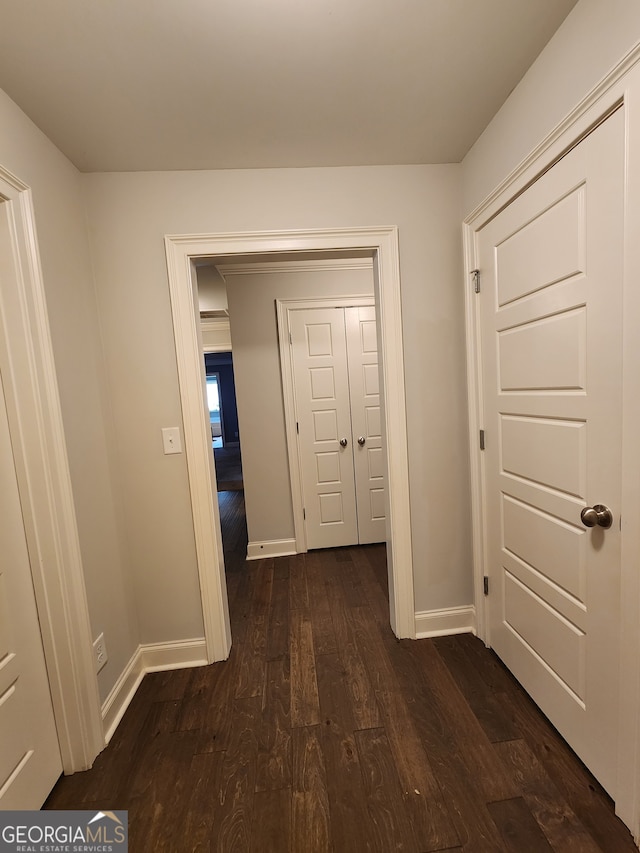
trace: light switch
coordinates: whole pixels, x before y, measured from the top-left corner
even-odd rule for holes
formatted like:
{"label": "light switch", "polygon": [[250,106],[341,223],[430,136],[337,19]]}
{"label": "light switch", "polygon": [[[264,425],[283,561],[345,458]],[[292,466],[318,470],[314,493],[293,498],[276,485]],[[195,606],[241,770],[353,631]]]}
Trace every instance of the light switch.
{"label": "light switch", "polygon": [[162,432],[164,451],[165,455],[181,453],[182,450],[179,427],[174,427],[170,428],[163,428]]}

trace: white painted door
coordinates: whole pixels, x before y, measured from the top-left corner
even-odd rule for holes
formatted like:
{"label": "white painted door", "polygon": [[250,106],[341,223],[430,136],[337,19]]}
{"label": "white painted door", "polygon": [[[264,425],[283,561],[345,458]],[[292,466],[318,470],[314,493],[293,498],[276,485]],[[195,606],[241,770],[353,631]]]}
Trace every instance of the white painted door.
{"label": "white painted door", "polygon": [[51,701],[32,582],[6,410],[4,392],[0,374],[0,809],[39,809],[62,771],[62,767]]}
{"label": "white painted door", "polygon": [[[620,109],[498,215],[478,235],[484,404],[487,550],[490,591],[488,600],[491,645],[607,790],[616,797],[620,570],[622,237],[623,233],[623,117]],[[580,511],[597,504],[608,505],[614,517],[611,529],[584,526]]]}
{"label": "white painted door", "polygon": [[358,541],[348,373],[344,313],[342,309],[322,308],[289,312],[296,408],[299,433],[299,449],[305,512],[305,531],[308,549],[351,545]]}
{"label": "white painted door", "polygon": [[385,492],[374,306],[297,309],[289,311],[294,391],[305,520],[306,546],[310,549],[385,541]]}
{"label": "white painted door", "polygon": [[345,316],[351,412],[358,533],[358,541],[361,545],[386,540],[385,517],[385,465],[382,441],[379,384],[377,338],[374,306],[353,306],[345,309]]}

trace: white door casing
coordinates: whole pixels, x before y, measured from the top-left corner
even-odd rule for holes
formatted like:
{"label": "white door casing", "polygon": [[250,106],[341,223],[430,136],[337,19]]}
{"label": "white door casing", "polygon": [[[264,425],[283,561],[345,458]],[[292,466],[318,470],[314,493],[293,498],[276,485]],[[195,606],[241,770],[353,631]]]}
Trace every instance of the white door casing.
{"label": "white door casing", "polygon": [[372,259],[379,329],[383,345],[381,363],[381,401],[388,444],[387,461],[388,483],[386,513],[388,520],[387,555],[391,626],[398,637],[415,637],[415,619],[409,497],[407,444],[397,228],[393,227],[350,228],[199,235],[168,235],[165,242],[187,462],[208,655],[211,661],[228,657],[231,639],[228,627],[228,611],[223,593],[224,586],[219,527],[212,503],[213,482],[202,400],[201,349],[195,317],[198,312],[197,293],[193,264],[196,259],[229,255],[274,254],[281,252],[327,252],[370,251]]}
{"label": "white door casing", "polygon": [[30,189],[20,180],[0,166],[0,361],[15,469],[20,492],[22,514],[62,762],[65,774],[87,769],[104,746],[104,738],[82,566],[64,437]]}
{"label": "white door casing", "polygon": [[36,607],[6,411],[2,377],[0,373],[0,529],[0,703],[0,809],[39,809],[62,771],[62,766]]}
{"label": "white door casing", "polygon": [[[486,225],[477,236],[482,289],[479,297],[482,350],[483,421],[486,434],[485,465],[485,518],[489,599],[490,643],[606,789],[617,796],[617,765],[620,634],[620,545],[622,387],[622,291],[624,158],[623,111],[609,118]],[[613,511],[613,527],[588,529],[581,523],[581,509],[603,503]]]}

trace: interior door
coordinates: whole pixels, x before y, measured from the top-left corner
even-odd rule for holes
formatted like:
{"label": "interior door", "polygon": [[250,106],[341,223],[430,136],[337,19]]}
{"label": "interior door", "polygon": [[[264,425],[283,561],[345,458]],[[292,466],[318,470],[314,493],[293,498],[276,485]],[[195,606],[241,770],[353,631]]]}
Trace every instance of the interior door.
{"label": "interior door", "polygon": [[358,543],[348,371],[344,311],[335,307],[289,311],[293,369],[299,440],[299,453],[305,509],[305,531],[308,549],[335,547]]}
{"label": "interior door", "polygon": [[4,390],[0,373],[0,735],[0,809],[39,809],[62,771],[62,767],[52,707],[36,608],[5,403]]}
{"label": "interior door", "polygon": [[350,395],[358,533],[358,543],[363,544],[386,541],[385,515],[385,466],[382,440],[379,383],[377,337],[374,306],[353,306],[345,309],[345,317]]}
{"label": "interior door", "polygon": [[621,109],[588,136],[479,232],[485,447],[486,521],[491,645],[603,785],[615,798],[617,745],[620,565],[621,419],[621,349],[624,132]]}

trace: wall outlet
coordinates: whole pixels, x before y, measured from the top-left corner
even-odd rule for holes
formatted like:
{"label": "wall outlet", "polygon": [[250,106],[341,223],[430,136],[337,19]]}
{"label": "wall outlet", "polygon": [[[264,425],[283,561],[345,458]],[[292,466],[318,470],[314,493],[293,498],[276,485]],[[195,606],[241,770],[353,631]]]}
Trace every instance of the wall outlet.
{"label": "wall outlet", "polygon": [[93,643],[94,653],[94,657],[96,665],[96,672],[99,672],[104,667],[108,660],[108,657],[106,645],[103,632],[101,633]]}

